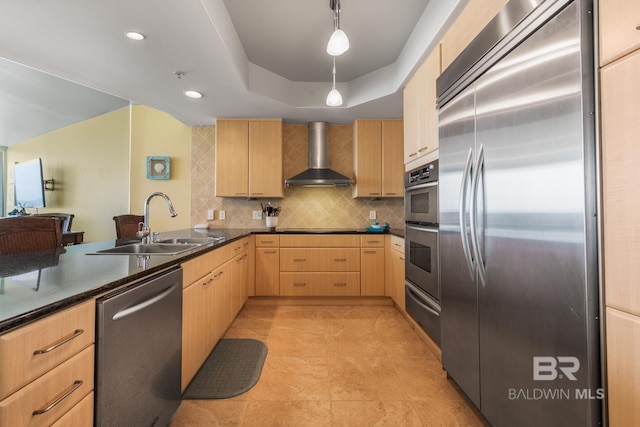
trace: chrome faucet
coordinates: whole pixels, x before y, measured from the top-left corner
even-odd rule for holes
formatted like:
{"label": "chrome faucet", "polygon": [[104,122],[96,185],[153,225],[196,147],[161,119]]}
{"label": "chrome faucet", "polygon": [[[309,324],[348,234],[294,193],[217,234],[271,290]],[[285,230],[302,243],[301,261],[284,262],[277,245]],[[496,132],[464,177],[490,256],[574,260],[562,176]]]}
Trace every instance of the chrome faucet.
{"label": "chrome faucet", "polygon": [[152,233],[149,224],[149,210],[150,200],[156,196],[163,197],[166,202],[168,208],[170,213],[171,217],[176,217],[177,215],[170,199],[167,195],[161,192],[155,192],[146,197],[144,204],[144,220],[141,224],[141,228],[136,234],[137,238],[142,238],[142,243],[154,243],[157,233]]}

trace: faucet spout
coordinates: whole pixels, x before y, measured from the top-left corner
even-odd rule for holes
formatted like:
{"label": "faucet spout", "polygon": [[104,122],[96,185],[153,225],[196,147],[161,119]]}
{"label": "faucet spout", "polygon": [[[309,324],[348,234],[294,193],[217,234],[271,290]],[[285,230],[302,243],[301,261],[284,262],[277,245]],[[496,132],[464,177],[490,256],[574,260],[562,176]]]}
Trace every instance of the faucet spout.
{"label": "faucet spout", "polygon": [[164,198],[168,208],[171,217],[176,217],[177,214],[169,197],[165,194],[161,192],[154,192],[147,197],[144,202],[144,219],[142,231],[138,233],[138,237],[143,237],[143,243],[153,243],[153,235],[150,228],[149,223],[149,207],[151,199],[157,196]]}

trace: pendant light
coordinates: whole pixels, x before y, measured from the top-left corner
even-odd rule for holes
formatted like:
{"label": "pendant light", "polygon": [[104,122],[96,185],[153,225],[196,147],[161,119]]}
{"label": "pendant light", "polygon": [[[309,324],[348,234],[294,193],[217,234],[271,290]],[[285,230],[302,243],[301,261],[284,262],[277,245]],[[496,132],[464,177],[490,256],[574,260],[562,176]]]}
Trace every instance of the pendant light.
{"label": "pendant light", "polygon": [[340,93],[336,88],[335,76],[336,74],[335,59],[335,55],[333,58],[333,70],[332,68],[333,83],[331,91],[328,94],[326,100],[326,106],[340,106],[343,102],[342,97]]}
{"label": "pendant light", "polygon": [[341,55],[349,49],[349,40],[345,32],[340,27],[340,0],[330,0],[330,7],[333,11],[334,15],[334,30],[327,44],[327,53],[332,56],[337,56]]}

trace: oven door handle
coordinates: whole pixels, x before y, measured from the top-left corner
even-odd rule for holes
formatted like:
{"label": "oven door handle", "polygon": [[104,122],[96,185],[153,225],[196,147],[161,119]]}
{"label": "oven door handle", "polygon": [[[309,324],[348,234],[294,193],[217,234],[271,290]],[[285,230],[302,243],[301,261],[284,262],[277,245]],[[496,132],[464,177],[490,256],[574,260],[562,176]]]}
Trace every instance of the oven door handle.
{"label": "oven door handle", "polygon": [[475,169],[473,173],[471,192],[471,215],[470,222],[472,246],[475,257],[478,274],[482,285],[486,285],[486,273],[484,261],[482,257],[481,250],[479,243],[477,220],[478,208],[478,187],[479,181],[484,165],[484,154],[483,145],[481,144],[477,156]]}
{"label": "oven door handle", "polygon": [[406,228],[409,229],[419,231],[423,231],[435,233],[438,233],[438,229],[436,228],[421,227],[419,226],[409,224],[405,224]]}
{"label": "oven door handle", "polygon": [[469,150],[463,172],[460,194],[459,207],[459,223],[460,235],[464,256],[471,280],[474,280],[475,276],[474,261],[471,252],[467,235],[467,226],[465,217],[467,212],[467,198],[468,184],[471,179],[471,173],[473,149],[469,147]]}
{"label": "oven door handle", "polygon": [[431,182],[427,183],[420,184],[413,186],[409,186],[405,187],[405,191],[408,192],[410,192],[414,190],[422,189],[435,186],[439,183],[436,182]]}
{"label": "oven door handle", "polygon": [[434,315],[440,316],[440,314],[430,303],[427,299],[420,295],[421,292],[416,290],[414,286],[406,282],[405,281],[405,285],[410,294],[413,296],[414,301],[418,304],[423,308]]}

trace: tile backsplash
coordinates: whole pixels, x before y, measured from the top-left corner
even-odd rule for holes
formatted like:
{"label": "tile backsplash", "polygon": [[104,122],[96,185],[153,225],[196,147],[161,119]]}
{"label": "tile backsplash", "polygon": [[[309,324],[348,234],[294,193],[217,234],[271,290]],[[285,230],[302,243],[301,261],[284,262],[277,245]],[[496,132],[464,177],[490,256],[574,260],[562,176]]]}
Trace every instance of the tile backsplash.
{"label": "tile backsplash", "polygon": [[[320,188],[296,187],[285,188],[285,197],[281,199],[267,199],[249,200],[237,198],[220,198],[214,196],[215,170],[215,126],[210,126],[192,127],[191,156],[192,160],[191,189],[192,197],[191,201],[192,225],[209,222],[210,227],[221,228],[266,228],[264,219],[258,220],[252,219],[252,211],[261,209],[260,203],[271,202],[272,206],[280,206],[282,210],[278,219],[278,228],[364,228],[372,222],[369,218],[369,211],[376,210],[378,222],[387,222],[394,228],[403,228],[403,199],[352,199],[352,187]],[[306,124],[284,124],[283,129],[283,178],[288,178],[306,169],[308,165],[308,128]],[[349,177],[353,177],[353,130],[351,125],[329,125],[329,161],[331,168]],[[206,216],[209,209],[215,209],[215,220],[207,221]],[[226,220],[219,220],[219,210],[225,210]]]}

